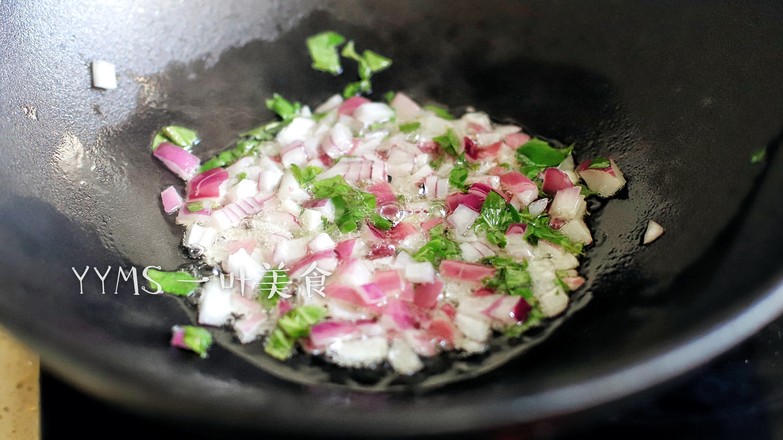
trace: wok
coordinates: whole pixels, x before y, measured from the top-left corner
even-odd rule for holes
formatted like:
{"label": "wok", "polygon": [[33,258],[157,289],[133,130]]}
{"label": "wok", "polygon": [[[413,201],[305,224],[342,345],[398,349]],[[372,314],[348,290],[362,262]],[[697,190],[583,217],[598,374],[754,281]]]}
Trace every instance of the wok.
{"label": "wok", "polygon": [[[41,353],[43,364],[75,385],[108,401],[167,420],[289,432],[401,434],[444,432],[533,423],[551,423],[653,387],[692,369],[755,332],[783,310],[783,246],[782,159],[776,154],[783,117],[782,5],[778,2],[708,4],[696,2],[347,2],[98,2],[12,1],[0,2],[0,281],[0,322]],[[251,362],[228,343],[217,344],[207,361],[166,346],[171,324],[189,322],[188,309],[172,298],[133,293],[125,284],[114,294],[117,267],[156,265],[171,268],[188,261],[178,245],[180,230],[159,211],[159,190],[177,181],[150,156],[147,144],[156,128],[171,123],[195,127],[204,138],[199,153],[203,158],[229,144],[234,134],[272,117],[262,104],[273,92],[314,105],[349,81],[311,70],[303,39],[325,29],[334,29],[395,60],[392,68],[374,81],[376,93],[402,89],[415,97],[452,106],[472,105],[494,116],[520,121],[534,133],[576,144],[579,156],[612,155],[628,176],[627,192],[603,205],[590,221],[597,239],[583,267],[589,280],[570,316],[546,340],[477,377],[435,387],[371,393],[344,386],[288,381]],[[109,92],[90,88],[89,63],[97,58],[113,62],[118,67],[119,87]],[[113,267],[104,295],[94,271],[85,281],[82,295],[72,269]],[[647,248],[639,243],[648,218],[666,226],[666,236]],[[751,165],[751,153],[766,146],[766,161]]]}

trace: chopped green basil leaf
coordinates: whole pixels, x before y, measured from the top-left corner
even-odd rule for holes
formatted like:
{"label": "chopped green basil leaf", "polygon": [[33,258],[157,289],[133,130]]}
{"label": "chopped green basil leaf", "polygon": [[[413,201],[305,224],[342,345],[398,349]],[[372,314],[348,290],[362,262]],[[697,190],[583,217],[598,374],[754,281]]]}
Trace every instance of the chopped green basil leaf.
{"label": "chopped green basil leaf", "polygon": [[557,230],[553,229],[549,224],[549,216],[541,216],[534,219],[523,219],[528,223],[525,231],[524,238],[535,245],[538,240],[545,240],[561,247],[570,253],[578,255],[582,253],[583,245],[572,241],[567,237]]}
{"label": "chopped green basil leaf", "polygon": [[146,270],[149,283],[149,287],[154,291],[161,290],[167,293],[178,296],[187,296],[193,293],[199,287],[199,283],[203,281],[202,278],[198,278],[186,272],[181,271],[169,272],[150,268]]}
{"label": "chopped green basil leaf", "polygon": [[279,328],[275,328],[265,342],[264,349],[266,353],[275,358],[281,360],[286,360],[292,356],[295,343],[295,339],[286,335],[284,331]]}
{"label": "chopped green basil leaf", "polygon": [[462,145],[460,139],[452,129],[448,129],[446,133],[433,139],[446,153],[453,157],[458,157],[462,149]]}
{"label": "chopped green basil leaf", "polygon": [[497,292],[511,295],[522,296],[528,301],[533,300],[533,294],[531,288],[531,278],[527,270],[527,262],[523,260],[520,262],[504,257],[492,257],[484,260],[496,269],[495,276],[484,280],[484,285],[497,291]]}
{"label": "chopped green basil leaf", "polygon": [[313,61],[312,67],[319,70],[331,73],[334,75],[340,74],[342,69],[337,49],[346,39],[341,35],[331,31],[326,31],[308,38],[306,42],[309,52]]}
{"label": "chopped green basil leaf", "polygon": [[416,252],[413,256],[414,259],[419,262],[428,261],[436,266],[444,259],[461,259],[461,251],[457,243],[444,235],[432,238]]}
{"label": "chopped green basil leaf", "polygon": [[454,120],[455,118],[446,108],[436,105],[431,104],[423,106],[423,109],[432,112],[437,116],[443,119],[448,120]]}
{"label": "chopped green basil leaf", "polygon": [[358,64],[358,72],[360,80],[347,85],[343,92],[343,96],[347,98],[353,96],[363,93],[370,93],[372,89],[371,81],[370,80],[373,74],[387,68],[392,64],[391,60],[370,50],[366,50],[360,55],[355,51],[354,41],[349,41],[343,48],[341,52],[341,56],[355,60]]}
{"label": "chopped green basil leaf", "polygon": [[518,161],[522,164],[527,166],[544,167],[551,167],[558,166],[564,159],[570,155],[573,148],[569,147],[561,149],[553,148],[546,141],[536,138],[530,140],[517,149],[516,154]]}
{"label": "chopped green basil leaf", "polygon": [[278,320],[277,326],[267,340],[265,344],[265,349],[266,353],[278,359],[283,360],[291,358],[295,344],[298,339],[308,336],[312,326],[324,319],[327,313],[324,308],[316,306],[300,306],[288,312]]}
{"label": "chopped green basil leaf", "polygon": [[601,157],[595,158],[597,159],[592,160],[588,168],[591,169],[603,169],[611,167],[611,163],[608,159]]}
{"label": "chopped green basil leaf", "polygon": [[212,336],[207,329],[200,327],[187,325],[185,326],[175,326],[173,329],[174,332],[181,331],[183,332],[182,340],[183,344],[191,350],[199,355],[203,358],[207,358],[207,352],[213,342]]}
{"label": "chopped green basil leaf", "polygon": [[382,95],[384,100],[388,103],[392,103],[391,102],[394,98],[396,94],[394,91],[388,91]]}
{"label": "chopped green basil leaf", "polygon": [[404,133],[408,134],[413,132],[417,130],[421,127],[421,123],[417,121],[413,122],[412,122],[401,124],[399,126],[399,130]]}
{"label": "chopped green basil leaf", "polygon": [[154,137],[151,148],[153,151],[163,142],[171,142],[171,143],[189,151],[191,150],[193,146],[200,141],[196,132],[190,129],[180,126],[171,125],[163,127]]}
{"label": "chopped green basil leaf", "polygon": [[186,209],[190,212],[196,212],[200,211],[204,209],[204,205],[203,202],[198,201],[200,202],[194,202],[187,204]]}
{"label": "chopped green basil leaf", "polygon": [[169,139],[161,132],[163,131],[158,131],[155,135],[152,142],[151,147],[151,151],[155,151],[160,144],[164,142],[169,142]]}
{"label": "chopped green basil leaf", "polygon": [[505,333],[509,337],[518,337],[531,328],[540,324],[543,320],[545,318],[536,301],[533,301],[532,308],[529,313],[527,318],[524,323],[513,325],[508,328]]}
{"label": "chopped green basil leaf", "polygon": [[298,113],[301,108],[301,104],[298,102],[293,103],[284,98],[280,94],[275,93],[272,98],[266,100],[266,106],[277,114],[282,120],[287,121],[293,119]]}
{"label": "chopped green basil leaf", "polygon": [[393,226],[393,222],[376,213],[372,213],[370,216],[370,220],[373,225],[377,228],[381,230],[390,230]]}
{"label": "chopped green basil leaf", "polygon": [[505,232],[510,224],[520,222],[521,218],[518,212],[512,205],[508,204],[502,196],[494,191],[490,191],[482,204],[480,215],[475,224],[476,231],[484,231],[489,242],[503,248],[506,244]]}
{"label": "chopped green basil leaf", "polygon": [[750,161],[752,164],[756,164],[762,162],[766,157],[766,147],[764,147],[754,152],[751,157]]}
{"label": "chopped green basil leaf", "polygon": [[449,175],[449,184],[455,188],[463,192],[467,190],[466,180],[469,174],[468,168],[461,164],[455,166],[451,171]]}
{"label": "chopped green basil leaf", "polygon": [[306,166],[305,168],[301,168],[294,164],[292,164],[290,168],[294,176],[300,185],[304,186],[309,183],[314,181],[315,179],[323,170],[322,168],[315,166]]}
{"label": "chopped green basil leaf", "polygon": [[245,172],[241,172],[237,174],[236,179],[238,182],[246,179],[247,177],[247,173]]}
{"label": "chopped green basil leaf", "polygon": [[336,197],[337,196],[343,196],[351,194],[357,190],[348,184],[342,176],[335,176],[325,179],[313,182],[311,187],[314,197],[319,199]]}
{"label": "chopped green basil leaf", "polygon": [[287,287],[291,282],[287,274],[285,269],[281,269],[273,268],[265,272],[261,281],[258,287],[258,298],[261,303],[268,307],[277,303]]}

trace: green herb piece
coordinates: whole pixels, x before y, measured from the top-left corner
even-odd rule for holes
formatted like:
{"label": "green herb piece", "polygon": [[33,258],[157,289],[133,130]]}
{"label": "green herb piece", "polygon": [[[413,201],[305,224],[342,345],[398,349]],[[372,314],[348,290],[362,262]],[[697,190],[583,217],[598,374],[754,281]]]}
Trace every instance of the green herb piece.
{"label": "green herb piece", "polygon": [[417,251],[413,256],[415,260],[420,262],[427,261],[431,263],[437,267],[443,259],[461,259],[461,251],[458,244],[447,236],[446,230],[444,224],[439,224],[429,230],[430,240]]}
{"label": "green herb piece", "polygon": [[258,287],[258,299],[264,306],[268,308],[275,305],[279,302],[281,295],[291,282],[287,274],[284,269],[273,268],[266,271]]}
{"label": "green herb piece", "polygon": [[280,117],[284,121],[289,121],[298,115],[302,105],[298,102],[291,102],[284,98],[279,94],[275,93],[272,98],[266,100],[266,106]]}
{"label": "green herb piece", "polygon": [[236,142],[233,148],[223,151],[207,161],[199,168],[199,172],[203,172],[215,168],[228,166],[240,159],[247,156],[257,154],[258,150],[264,142],[273,140],[279,131],[284,127],[290,123],[290,119],[286,121],[276,121],[270,122],[240,134],[241,139]]}
{"label": "green herb piece", "polygon": [[446,133],[440,136],[433,138],[433,141],[437,143],[447,154],[453,157],[458,157],[462,148],[462,144],[459,138],[456,134],[452,129],[448,129]]}
{"label": "green herb piece", "polygon": [[265,344],[265,352],[276,359],[285,360],[292,356],[295,344],[298,339],[308,336],[312,327],[326,317],[327,311],[321,307],[313,306],[300,306],[290,311],[278,320],[277,326],[268,338]]}
{"label": "green herb piece", "polygon": [[280,318],[277,324],[279,328],[283,330],[287,335],[296,338],[307,337],[312,326],[322,320],[326,316],[327,312],[323,307],[315,306],[300,306],[290,311]]}
{"label": "green herb piece", "polygon": [[549,216],[544,215],[533,219],[527,218],[523,218],[527,225],[524,237],[526,240],[536,245],[539,240],[545,240],[561,247],[570,253],[578,255],[582,253],[583,247],[582,243],[576,243],[572,241],[567,237],[557,230],[553,229],[549,224]]}
{"label": "green herb piece", "polygon": [[509,258],[503,257],[491,257],[484,260],[484,262],[492,265],[496,269],[494,277],[484,279],[484,285],[500,293],[524,297],[528,302],[534,298],[531,288],[531,278],[527,270],[527,262],[523,261],[519,262]]}
{"label": "green herb piece", "polygon": [[756,164],[761,162],[765,160],[766,156],[766,147],[763,147],[752,154],[750,161],[752,164]]}
{"label": "green herb piece", "polygon": [[338,196],[343,196],[351,194],[357,190],[348,184],[342,176],[334,176],[326,179],[313,182],[311,189],[315,198],[330,198]]}
{"label": "green herb piece", "polygon": [[536,301],[533,301],[532,307],[524,323],[510,326],[505,333],[508,337],[518,337],[531,328],[539,325],[545,318]]}
{"label": "green herb piece", "polygon": [[303,186],[314,181],[315,179],[323,170],[322,168],[315,166],[306,166],[305,168],[301,168],[293,163],[290,168],[294,176],[300,185]]}
{"label": "green herb piece", "polygon": [[312,67],[316,69],[337,75],[341,73],[342,69],[337,48],[344,43],[345,38],[341,35],[331,31],[326,31],[308,38],[306,42],[310,55],[313,61]]}
{"label": "green herb piece", "polygon": [[394,98],[396,94],[396,92],[392,91],[388,91],[382,95],[384,100],[388,103],[392,103],[391,102]]}
{"label": "green herb piece", "polygon": [[204,205],[203,202],[198,201],[200,202],[193,202],[186,205],[187,210],[192,213],[200,211],[204,209]]}
{"label": "green herb piece", "polygon": [[266,141],[273,140],[275,137],[290,121],[272,121],[247,131],[240,134],[240,137],[260,141]]}
{"label": "green herb piece", "polygon": [[599,157],[591,161],[590,165],[587,167],[590,169],[603,169],[611,167],[611,163],[607,158]]}
{"label": "green herb piece", "polygon": [[174,338],[176,338],[178,333],[182,332],[182,345],[183,345],[197,354],[202,358],[206,358],[208,350],[212,346],[213,342],[212,336],[207,329],[195,326],[186,325],[184,326],[175,326],[171,329],[174,334]]}
{"label": "green herb piece", "polygon": [[244,180],[247,178],[247,173],[245,172],[240,172],[236,177],[237,182]]}
{"label": "green herb piece", "polygon": [[468,188],[466,182],[469,172],[466,166],[460,164],[455,166],[451,171],[449,175],[449,184],[455,188],[459,190],[465,192]]}
{"label": "green herb piece", "polygon": [[505,199],[495,191],[490,191],[482,204],[481,212],[474,226],[475,230],[484,232],[489,242],[502,248],[506,246],[505,230],[513,223],[518,223],[522,220],[519,212],[510,204],[506,203]]}
{"label": "green herb piece", "polygon": [[294,347],[296,341],[294,338],[290,337],[280,328],[275,328],[265,342],[264,349],[267,354],[279,360],[286,360],[292,356]]}
{"label": "green herb piece", "polygon": [[342,176],[335,176],[314,182],[309,186],[315,198],[330,198],[335,208],[335,224],[341,232],[348,233],[357,230],[360,224],[367,219],[377,227],[386,230],[391,228],[391,223],[376,213],[376,199],[373,194],[361,191],[348,184]]}
{"label": "green herb piece", "polygon": [[389,67],[393,63],[390,59],[369,50],[365,50],[360,56],[356,51],[353,41],[349,41],[343,48],[341,52],[341,56],[355,60],[358,64],[358,72],[360,80],[347,85],[343,92],[343,96],[346,98],[363,93],[370,93],[372,88],[371,85],[371,78],[374,73],[381,71]]}
{"label": "green herb piece", "polygon": [[399,128],[400,132],[404,133],[409,134],[416,131],[421,127],[421,123],[416,121],[417,122],[410,122],[402,124],[399,125]]}
{"label": "green herb piece", "polygon": [[149,268],[146,275],[148,279],[150,288],[154,291],[161,290],[167,293],[178,296],[186,296],[190,295],[199,287],[199,283],[203,282],[204,279],[196,277],[184,271],[167,272]]}
{"label": "green herb piece", "polygon": [[197,133],[193,130],[180,126],[171,125],[161,128],[154,138],[151,147],[153,151],[163,142],[169,142],[182,148],[190,151],[194,145],[198,143],[199,139]]}
{"label": "green herb piece", "polygon": [[448,120],[452,120],[456,119],[446,108],[436,105],[431,104],[429,105],[423,105],[423,109],[434,113],[437,116],[443,119]]}
{"label": "green herb piece", "polygon": [[391,220],[387,219],[379,214],[372,212],[369,217],[370,222],[377,228],[384,231],[389,230],[393,227],[393,223]]}
{"label": "green herb piece", "polygon": [[454,241],[446,237],[441,236],[433,238],[420,248],[413,256],[415,260],[420,262],[427,261],[436,266],[444,259],[459,259],[461,256],[461,251],[458,244]]}
{"label": "green herb piece", "polygon": [[558,149],[551,146],[545,141],[534,137],[516,150],[516,155],[517,159],[522,166],[522,172],[529,178],[535,177],[539,173],[548,167],[553,167],[557,166],[571,154],[573,147],[569,147]]}

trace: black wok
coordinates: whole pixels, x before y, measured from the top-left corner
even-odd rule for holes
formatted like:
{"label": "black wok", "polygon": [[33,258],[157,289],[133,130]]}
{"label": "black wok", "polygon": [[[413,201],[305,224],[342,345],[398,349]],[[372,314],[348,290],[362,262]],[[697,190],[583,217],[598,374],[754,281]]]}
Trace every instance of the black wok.
{"label": "black wok", "polygon": [[[587,2],[190,2],[178,4],[145,0],[112,5],[86,1],[40,2],[2,1],[0,11],[0,322],[40,352],[45,365],[81,388],[104,399],[171,420],[198,420],[209,425],[307,432],[417,433],[442,432],[554,420],[648,389],[693,368],[747,337],[783,310],[782,258],[783,159],[776,154],[783,120],[782,5],[778,2],[748,4]],[[115,296],[116,267],[156,265],[172,268],[187,261],[178,244],[180,230],[159,212],[158,191],[176,181],[149,156],[148,141],[158,126],[173,123],[195,127],[203,136],[202,158],[230,143],[233,134],[271,117],[262,101],[274,92],[315,105],[348,81],[310,70],[303,38],[324,29],[335,29],[394,59],[394,67],[377,78],[375,91],[404,90],[418,98],[454,106],[473,105],[495,116],[520,121],[535,133],[576,144],[581,157],[611,154],[625,170],[629,186],[622,196],[605,204],[590,222],[598,241],[585,260],[588,283],[573,313],[543,342],[487,374],[432,389],[368,393],[339,386],[305,385],[281,379],[246,361],[228,344],[219,344],[206,361],[166,346],[171,324],[188,322],[188,310],[171,298],[139,294],[123,285]],[[108,92],[90,89],[89,62],[100,58],[117,64],[120,88]],[[112,267],[104,295],[95,273],[85,280],[83,295],[71,268]],[[644,226],[651,217],[666,226],[666,236],[648,248],[639,245]],[[766,162],[751,165],[750,154],[764,146],[768,151]]]}

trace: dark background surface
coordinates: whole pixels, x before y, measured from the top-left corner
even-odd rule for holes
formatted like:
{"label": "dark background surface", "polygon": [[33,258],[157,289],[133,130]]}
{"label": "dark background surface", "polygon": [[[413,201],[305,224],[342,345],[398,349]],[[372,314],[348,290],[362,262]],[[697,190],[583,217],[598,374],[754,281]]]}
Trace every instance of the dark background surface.
{"label": "dark background surface", "polygon": [[[755,332],[783,310],[781,279],[783,156],[775,155],[783,122],[782,2],[766,3],[499,1],[408,2],[160,2],[156,0],[121,2],[0,1],[0,237],[0,321],[35,350],[49,367],[97,395],[166,417],[254,427],[284,426],[290,431],[323,433],[326,429],[414,433],[486,427],[584,410],[628,395],[695,367]],[[237,359],[237,344],[217,343],[208,362],[177,352],[166,345],[171,325],[189,320],[185,310],[169,298],[100,295],[95,277],[84,295],[78,295],[71,267],[161,264],[169,268],[182,261],[179,230],[159,213],[159,191],[175,180],[150,156],[146,142],[158,127],[173,123],[193,126],[204,136],[204,156],[226,144],[234,133],[270,117],[261,104],[273,92],[314,104],[345,82],[312,71],[302,44],[306,36],[331,27],[394,59],[396,65],[375,84],[378,91],[401,90],[451,106],[472,104],[492,114],[524,122],[535,132],[578,145],[582,156],[613,155],[629,177],[627,196],[610,201],[592,224],[598,239],[584,267],[593,301],[560,326],[548,341],[489,374],[425,394],[366,394],[322,386],[297,385]],[[118,66],[119,87],[111,92],[90,89],[89,62],[106,58]],[[649,217],[662,222],[668,233],[651,247],[641,247],[638,240]],[[96,416],[73,403],[58,412],[85,429]],[[766,164],[749,164],[750,154],[766,144],[771,150]],[[564,423],[558,420],[532,428],[539,432]],[[139,422],[114,427],[131,431]]]}
{"label": "dark background surface", "polygon": [[[569,440],[588,438],[664,439],[668,440],[701,438],[717,440],[739,439],[770,440],[783,439],[783,318],[765,328],[748,341],[695,372],[660,389],[653,395],[633,400],[620,407],[585,420],[577,426],[550,425],[536,431],[512,427],[498,431],[433,437],[455,439],[490,438],[498,440],[530,439]],[[236,436],[222,432],[209,433],[170,425],[137,416],[102,402],[80,392],[45,371],[42,375],[42,440],[55,440],[71,434],[83,439],[112,437],[121,432],[132,438],[210,440],[222,438],[286,439],[297,438],[286,434],[260,433]]]}

